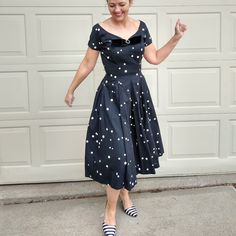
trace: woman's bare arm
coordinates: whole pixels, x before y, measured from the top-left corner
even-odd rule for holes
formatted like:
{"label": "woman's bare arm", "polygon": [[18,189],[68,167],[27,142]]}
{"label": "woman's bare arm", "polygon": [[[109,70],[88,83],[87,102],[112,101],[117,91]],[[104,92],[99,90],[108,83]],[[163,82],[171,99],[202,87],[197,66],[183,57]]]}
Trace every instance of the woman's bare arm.
{"label": "woman's bare arm", "polygon": [[145,48],[144,57],[150,64],[154,64],[155,65],[159,64],[168,57],[171,52],[175,47],[183,35],[186,30],[186,25],[180,23],[180,20],[178,20],[175,27],[175,34],[164,46],[157,50],[157,49],[153,43],[152,43],[146,47]]}
{"label": "woman's bare arm", "polygon": [[65,97],[65,103],[69,106],[71,107],[73,102],[74,98],[73,94],[76,89],[82,82],[91,72],[94,68],[96,64],[99,54],[99,52],[90,48],[88,48],[86,54],[79,67],[69,88]]}

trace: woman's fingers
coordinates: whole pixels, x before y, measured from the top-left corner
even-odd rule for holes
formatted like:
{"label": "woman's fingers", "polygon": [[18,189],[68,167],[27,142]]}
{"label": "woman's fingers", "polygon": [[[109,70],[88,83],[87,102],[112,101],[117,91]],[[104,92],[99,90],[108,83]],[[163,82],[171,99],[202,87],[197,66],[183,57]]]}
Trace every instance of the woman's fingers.
{"label": "woman's fingers", "polygon": [[176,23],[175,30],[176,34],[180,34],[181,35],[187,30],[187,26],[186,25],[181,23],[179,18]]}
{"label": "woman's fingers", "polygon": [[72,107],[72,104],[74,100],[74,96],[71,94],[67,94],[69,95],[66,95],[65,99],[65,103],[70,107]]}

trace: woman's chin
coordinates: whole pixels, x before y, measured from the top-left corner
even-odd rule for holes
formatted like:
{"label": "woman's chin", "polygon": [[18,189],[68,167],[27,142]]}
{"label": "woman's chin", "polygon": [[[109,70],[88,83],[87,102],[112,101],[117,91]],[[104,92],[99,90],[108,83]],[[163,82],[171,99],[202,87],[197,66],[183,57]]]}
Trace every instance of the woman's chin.
{"label": "woman's chin", "polygon": [[113,15],[113,19],[117,21],[121,21],[125,19],[125,14],[120,14],[122,15]]}

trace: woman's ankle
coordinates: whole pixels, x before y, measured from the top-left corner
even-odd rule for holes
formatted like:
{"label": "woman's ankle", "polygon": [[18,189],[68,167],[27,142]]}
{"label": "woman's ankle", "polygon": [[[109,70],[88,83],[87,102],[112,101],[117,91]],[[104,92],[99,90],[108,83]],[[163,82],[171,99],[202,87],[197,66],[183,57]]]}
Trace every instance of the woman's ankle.
{"label": "woman's ankle", "polygon": [[129,200],[130,199],[129,192],[124,190],[122,191],[121,189],[120,194],[121,201],[122,200]]}

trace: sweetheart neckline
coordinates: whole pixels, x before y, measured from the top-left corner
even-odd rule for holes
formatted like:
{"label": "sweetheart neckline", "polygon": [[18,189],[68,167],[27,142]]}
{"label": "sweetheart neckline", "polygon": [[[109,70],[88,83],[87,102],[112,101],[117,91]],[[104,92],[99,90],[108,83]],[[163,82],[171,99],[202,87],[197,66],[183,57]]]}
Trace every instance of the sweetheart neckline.
{"label": "sweetheart neckline", "polygon": [[101,29],[107,33],[116,37],[122,39],[126,41],[128,41],[136,35],[139,31],[140,30],[142,21],[140,20],[139,19],[140,24],[139,22],[139,26],[134,34],[133,34],[127,39],[124,38],[116,34],[114,34],[110,32],[105,29],[98,23],[98,25]]}

